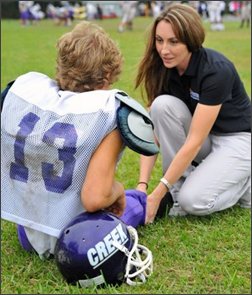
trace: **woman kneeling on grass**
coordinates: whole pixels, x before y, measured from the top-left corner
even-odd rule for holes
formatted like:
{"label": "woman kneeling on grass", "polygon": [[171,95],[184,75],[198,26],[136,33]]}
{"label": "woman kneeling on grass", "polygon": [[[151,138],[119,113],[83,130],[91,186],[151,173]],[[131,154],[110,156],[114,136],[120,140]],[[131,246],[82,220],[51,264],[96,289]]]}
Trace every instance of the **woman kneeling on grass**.
{"label": "woman kneeling on grass", "polygon": [[[184,4],[172,4],[159,15],[154,22],[143,58],[140,64],[136,82],[136,87],[143,85],[146,90],[151,117],[153,121],[155,134],[162,156],[163,177],[147,198],[147,210],[146,223],[153,222],[159,208],[162,209],[164,201],[169,195],[174,203],[169,213],[170,216],[191,214],[196,215],[205,215],[226,209],[238,203],[243,207],[251,208],[251,130],[250,121],[251,103],[238,74],[233,64],[219,52],[202,47],[205,37],[204,29],[199,14],[191,7]],[[139,183],[137,189],[145,192],[157,155],[149,157],[141,156]]]}

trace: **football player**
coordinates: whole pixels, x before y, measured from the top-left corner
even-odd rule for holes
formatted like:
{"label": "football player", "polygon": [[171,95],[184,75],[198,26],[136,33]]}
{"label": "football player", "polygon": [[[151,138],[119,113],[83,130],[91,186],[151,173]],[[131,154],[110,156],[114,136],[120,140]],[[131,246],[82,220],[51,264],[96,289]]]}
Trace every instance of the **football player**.
{"label": "football player", "polygon": [[[2,118],[1,122],[2,136],[1,146],[2,158],[2,171],[1,175],[2,191],[1,205],[2,211],[2,218],[18,224],[18,235],[22,246],[27,250],[34,249],[43,260],[54,254],[55,245],[61,231],[71,220],[84,211],[93,212],[104,210],[122,217],[125,222],[135,227],[144,223],[145,215],[146,194],[141,192],[128,192],[126,199],[123,185],[115,179],[116,167],[126,145],[138,152],[147,155],[159,153],[154,141],[152,123],[148,114],[141,105],[118,89],[111,89],[111,85],[117,80],[120,73],[123,59],[118,47],[102,28],[94,24],[83,21],[75,26],[73,30],[63,35],[57,42],[57,63],[56,78],[52,79],[44,74],[36,72],[30,72],[20,76],[8,85],[2,94]],[[133,126],[139,126],[135,132]]]}

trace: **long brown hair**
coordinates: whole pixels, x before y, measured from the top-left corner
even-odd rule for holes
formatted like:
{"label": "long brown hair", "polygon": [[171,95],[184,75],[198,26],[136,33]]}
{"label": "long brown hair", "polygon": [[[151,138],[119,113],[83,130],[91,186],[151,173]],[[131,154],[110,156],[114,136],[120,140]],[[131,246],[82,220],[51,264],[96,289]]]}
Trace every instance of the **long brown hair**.
{"label": "long brown hair", "polygon": [[[153,101],[157,96],[166,92],[167,90],[170,70],[165,67],[156,49],[155,41],[156,29],[158,23],[163,20],[170,23],[175,34],[179,41],[185,44],[190,52],[196,51],[201,48],[205,38],[205,31],[200,16],[194,8],[186,4],[170,4],[155,20],[150,30],[144,55],[139,65],[136,80],[135,87],[144,86],[148,101],[148,106],[150,106]],[[142,94],[143,96],[143,87],[142,89]]]}

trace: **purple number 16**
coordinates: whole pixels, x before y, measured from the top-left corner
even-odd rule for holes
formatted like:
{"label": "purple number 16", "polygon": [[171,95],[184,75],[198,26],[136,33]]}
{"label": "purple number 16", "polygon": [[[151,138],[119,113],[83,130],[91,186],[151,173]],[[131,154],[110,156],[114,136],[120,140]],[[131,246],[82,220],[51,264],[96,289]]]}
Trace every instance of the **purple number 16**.
{"label": "purple number 16", "polygon": [[[56,138],[61,138],[65,140],[62,148],[58,150],[58,159],[62,161],[64,165],[61,177],[54,173],[54,165],[50,163],[44,162],[41,163],[42,176],[46,189],[46,190],[57,193],[63,193],[72,183],[73,174],[76,161],[74,155],[76,152],[76,143],[78,137],[74,125],[66,123],[55,123],[50,129],[46,131],[42,139],[43,142],[51,146],[55,143]],[[10,168],[10,178],[23,182],[27,184],[29,173],[28,167],[25,166],[25,155],[24,151],[26,138],[31,134],[35,126],[40,119],[36,114],[31,112],[24,116],[19,125],[20,128],[16,136],[16,139],[14,145],[14,154],[15,162],[12,162]]]}

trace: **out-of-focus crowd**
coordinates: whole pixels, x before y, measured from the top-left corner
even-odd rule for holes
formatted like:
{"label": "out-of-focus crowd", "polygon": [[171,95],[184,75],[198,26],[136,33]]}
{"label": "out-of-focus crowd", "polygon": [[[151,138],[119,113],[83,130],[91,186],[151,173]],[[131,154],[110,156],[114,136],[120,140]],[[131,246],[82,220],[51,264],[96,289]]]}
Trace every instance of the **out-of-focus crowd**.
{"label": "out-of-focus crowd", "polygon": [[[48,2],[46,9],[42,9],[40,3],[33,1],[18,1],[20,17],[20,21],[22,25],[26,25],[33,24],[45,18],[52,19],[56,25],[60,25],[71,26],[73,19],[85,20],[115,18],[121,18],[121,21],[118,27],[118,31],[122,32],[127,29],[131,30],[133,27],[133,21],[134,17],[139,16],[157,17],[163,9],[174,1],[79,1],[75,3],[72,1],[58,1],[56,6],[55,2]],[[180,1],[194,7],[204,19],[210,21],[212,30],[224,30],[223,16],[226,14],[240,19],[240,27],[243,27],[245,23],[248,27],[250,25],[251,11],[251,1],[228,1],[228,5],[226,1]]]}

